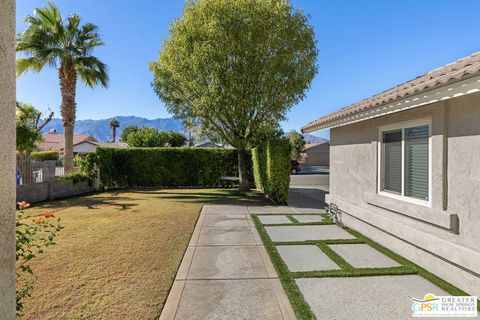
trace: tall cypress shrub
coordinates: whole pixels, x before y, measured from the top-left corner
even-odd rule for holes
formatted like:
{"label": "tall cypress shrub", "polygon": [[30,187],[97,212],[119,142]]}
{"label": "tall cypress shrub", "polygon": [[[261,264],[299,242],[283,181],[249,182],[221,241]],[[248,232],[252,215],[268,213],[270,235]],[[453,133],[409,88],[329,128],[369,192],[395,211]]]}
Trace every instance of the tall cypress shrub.
{"label": "tall cypress shrub", "polygon": [[288,140],[283,138],[270,139],[266,144],[258,146],[252,150],[253,172],[257,189],[263,192],[278,204],[287,204],[288,198],[288,192],[290,180],[290,173],[291,165],[290,163],[291,147]]}

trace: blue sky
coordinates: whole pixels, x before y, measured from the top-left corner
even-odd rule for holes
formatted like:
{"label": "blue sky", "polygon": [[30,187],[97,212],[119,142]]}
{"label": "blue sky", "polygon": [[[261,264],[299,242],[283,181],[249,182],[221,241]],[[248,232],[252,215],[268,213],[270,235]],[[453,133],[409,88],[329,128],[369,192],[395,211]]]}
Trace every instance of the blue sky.
{"label": "blue sky", "polygon": [[[288,112],[288,121],[283,123],[284,130],[297,129],[310,121],[335,110],[401,83],[433,69],[480,50],[480,18],[480,0],[399,0],[395,1],[375,0],[292,0],[294,7],[300,8],[311,17],[310,21],[315,29],[319,52],[319,71],[305,99]],[[163,39],[167,36],[169,23],[182,13],[183,0],[151,1],[109,0],[83,1],[57,0],[63,14],[75,12],[81,15],[85,21],[96,23],[107,46],[98,48],[95,54],[109,66],[111,81],[109,88],[92,90],[79,85],[77,95],[78,119],[98,119],[121,115],[134,115],[152,119],[170,116],[150,86],[152,75],[148,69],[148,63],[157,58]],[[34,104],[41,110],[51,109],[59,116],[60,96],[56,71],[47,69],[38,74],[29,74],[17,80],[17,100]],[[46,1],[32,0],[17,1],[17,28],[19,32],[24,29],[23,18],[37,7],[46,5]],[[320,137],[328,134],[320,132]]]}

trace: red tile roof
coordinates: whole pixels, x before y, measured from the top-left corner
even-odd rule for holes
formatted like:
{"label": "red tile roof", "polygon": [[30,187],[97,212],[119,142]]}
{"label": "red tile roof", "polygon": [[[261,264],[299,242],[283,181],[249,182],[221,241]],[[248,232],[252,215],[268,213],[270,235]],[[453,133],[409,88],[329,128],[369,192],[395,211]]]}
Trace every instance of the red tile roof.
{"label": "red tile roof", "polygon": [[[65,143],[64,134],[54,133],[47,133],[42,135],[43,141],[36,147],[40,150],[45,151],[63,151]],[[73,146],[86,142],[95,144],[99,144],[95,137],[89,134],[74,134],[73,139]]]}
{"label": "red tile roof", "polygon": [[312,132],[314,128],[332,121],[360,112],[370,109],[383,104],[388,103],[405,98],[409,96],[440,87],[451,83],[460,81],[480,74],[480,51],[471,55],[424,74],[414,79],[356,103],[338,110],[309,123],[301,128],[302,132]]}

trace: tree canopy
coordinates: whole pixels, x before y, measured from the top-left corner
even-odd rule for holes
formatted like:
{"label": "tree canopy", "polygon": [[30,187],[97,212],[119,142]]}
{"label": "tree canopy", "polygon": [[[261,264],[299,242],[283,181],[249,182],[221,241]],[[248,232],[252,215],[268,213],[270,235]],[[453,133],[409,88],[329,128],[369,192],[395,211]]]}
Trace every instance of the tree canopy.
{"label": "tree canopy", "polygon": [[242,170],[244,166],[244,152],[249,144],[264,127],[276,127],[291,107],[303,99],[317,70],[316,59],[317,53],[313,29],[305,15],[300,11],[295,11],[287,0],[215,0],[193,0],[186,3],[183,15],[172,23],[168,39],[164,42],[158,61],[151,63],[150,68],[154,75],[153,87],[170,112],[176,116],[191,123],[198,122],[204,131],[239,150],[239,161],[241,189],[246,187],[246,175]]}
{"label": "tree canopy", "polygon": [[173,147],[179,147],[184,145],[186,141],[186,137],[182,133],[172,132],[160,131],[154,128],[143,127],[141,128],[135,128],[135,130],[130,129],[127,135],[125,140],[129,147],[164,147],[168,146]]}
{"label": "tree canopy", "polygon": [[126,143],[127,141],[128,135],[132,132],[134,132],[138,130],[140,128],[137,126],[126,126],[122,131],[120,135],[120,139],[121,141]]}
{"label": "tree canopy", "polygon": [[291,147],[292,153],[291,157],[293,158],[291,159],[297,159],[304,148],[306,143],[304,138],[302,134],[292,130],[287,134]]}
{"label": "tree canopy", "polygon": [[42,136],[41,131],[45,126],[53,118],[53,112],[51,112],[42,120],[42,113],[33,106],[29,104],[17,102],[16,105],[17,109],[16,116],[16,143],[18,152],[26,154],[30,154],[35,148],[36,144],[42,141]]}

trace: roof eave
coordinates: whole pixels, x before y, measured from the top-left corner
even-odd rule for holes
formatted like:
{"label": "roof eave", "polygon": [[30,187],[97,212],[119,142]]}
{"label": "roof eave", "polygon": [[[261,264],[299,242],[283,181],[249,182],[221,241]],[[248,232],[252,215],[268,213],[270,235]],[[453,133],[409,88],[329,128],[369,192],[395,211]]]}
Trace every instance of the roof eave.
{"label": "roof eave", "polygon": [[[440,101],[446,100],[473,93],[480,92],[480,73],[461,80],[448,83],[444,85],[427,90],[422,91],[404,98],[388,102],[360,111],[347,114],[333,118],[327,120],[328,116],[321,118],[306,125],[301,128],[302,133],[310,133],[363,121],[370,119],[379,117],[398,112],[423,106]],[[326,119],[325,122],[321,119]]]}

